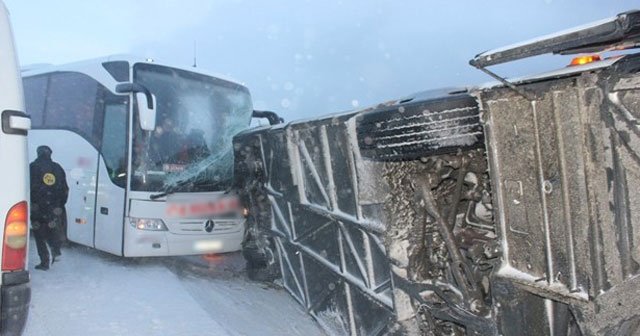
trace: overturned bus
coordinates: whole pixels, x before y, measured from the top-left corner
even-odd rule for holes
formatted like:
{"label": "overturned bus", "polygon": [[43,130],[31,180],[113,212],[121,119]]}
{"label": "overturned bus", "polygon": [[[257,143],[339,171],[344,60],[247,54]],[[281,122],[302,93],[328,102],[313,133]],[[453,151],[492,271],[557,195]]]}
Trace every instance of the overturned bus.
{"label": "overturned bus", "polygon": [[265,280],[279,279],[292,296],[331,334],[368,335],[399,334],[424,335],[634,335],[640,332],[640,196],[635,190],[640,186],[640,53],[624,53],[614,58],[577,60],[576,65],[542,75],[507,81],[485,67],[541,54],[580,54],[640,47],[640,11],[632,11],[587,26],[477,55],[470,63],[499,80],[498,84],[455,91],[426,92],[364,110],[245,131],[234,138],[236,182],[249,213],[243,250],[250,278]]}

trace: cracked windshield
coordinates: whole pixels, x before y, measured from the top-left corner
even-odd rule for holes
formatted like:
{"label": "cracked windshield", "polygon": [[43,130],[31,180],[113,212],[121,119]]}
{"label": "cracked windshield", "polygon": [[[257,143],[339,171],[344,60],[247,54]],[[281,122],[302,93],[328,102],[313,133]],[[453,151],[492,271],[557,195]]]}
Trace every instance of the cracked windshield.
{"label": "cracked windshield", "polygon": [[209,191],[224,190],[230,186],[233,174],[232,136],[249,127],[252,110],[252,105],[248,89],[238,84],[207,76],[159,66],[141,64],[134,67],[134,81],[149,89],[156,98],[156,128],[150,132],[143,131],[135,122],[132,162],[132,190],[149,191],[157,191],[179,183],[191,180],[188,188],[199,191]]}
{"label": "cracked windshield", "polygon": [[640,197],[634,193],[640,183],[640,7],[636,0],[427,1],[355,0],[238,0],[92,1],[0,0],[0,170],[0,335],[49,336],[122,335],[325,336],[591,336],[640,336]]}

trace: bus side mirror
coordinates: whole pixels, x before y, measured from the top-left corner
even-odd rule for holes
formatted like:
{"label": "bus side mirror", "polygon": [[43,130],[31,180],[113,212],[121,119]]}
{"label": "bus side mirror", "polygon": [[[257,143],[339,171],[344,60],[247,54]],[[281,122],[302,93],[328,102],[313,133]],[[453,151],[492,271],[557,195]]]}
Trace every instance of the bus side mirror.
{"label": "bus side mirror", "polygon": [[140,84],[136,83],[121,83],[116,86],[116,93],[135,93],[139,115],[139,123],[142,130],[149,131],[154,131],[156,122],[155,97],[147,88]]}
{"label": "bus side mirror", "polygon": [[147,131],[154,131],[156,124],[155,95],[151,94],[151,104],[148,104],[147,99],[149,98],[143,93],[136,93],[137,106],[138,106],[139,123],[142,130]]}

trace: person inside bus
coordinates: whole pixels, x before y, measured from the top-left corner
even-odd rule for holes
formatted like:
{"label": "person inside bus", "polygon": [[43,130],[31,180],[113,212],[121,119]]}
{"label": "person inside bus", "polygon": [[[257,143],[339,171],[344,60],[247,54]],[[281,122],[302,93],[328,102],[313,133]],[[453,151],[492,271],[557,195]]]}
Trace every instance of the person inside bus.
{"label": "person inside bus", "polygon": [[187,163],[196,162],[210,155],[210,152],[206,142],[203,130],[193,128],[187,136],[185,142],[184,158],[182,160]]}
{"label": "person inside bus", "polygon": [[50,255],[47,245],[51,248],[52,265],[61,254],[60,249],[60,231],[63,221],[62,216],[66,213],[64,208],[67,201],[69,189],[66,180],[66,175],[62,167],[51,159],[52,151],[50,147],[42,145],[37,148],[37,157],[30,165],[31,211],[31,225],[41,263],[34,268],[41,270],[49,270]]}
{"label": "person inside bus", "polygon": [[168,117],[165,117],[160,125],[156,129],[153,134],[153,137],[151,143],[151,150],[154,155],[154,162],[161,164],[172,164],[177,163],[178,157],[181,147],[181,143],[182,143],[180,135],[176,132],[174,123],[172,119]]}

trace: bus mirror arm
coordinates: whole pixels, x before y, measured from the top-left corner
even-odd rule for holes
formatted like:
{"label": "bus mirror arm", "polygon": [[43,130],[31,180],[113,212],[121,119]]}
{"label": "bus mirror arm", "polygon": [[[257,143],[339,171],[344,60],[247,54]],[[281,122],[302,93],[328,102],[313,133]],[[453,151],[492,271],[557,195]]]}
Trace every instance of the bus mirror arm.
{"label": "bus mirror arm", "polygon": [[[143,85],[135,83],[121,83],[116,86],[116,93],[135,93],[138,102],[139,122],[141,129],[148,131],[153,131],[155,128],[156,119],[155,98],[153,94]],[[144,98],[146,104],[140,103]]]}
{"label": "bus mirror arm", "polygon": [[146,96],[147,108],[153,111],[154,105],[151,92],[144,86],[140,84],[134,83],[121,83],[116,86],[116,93],[142,93]]}
{"label": "bus mirror arm", "polygon": [[254,118],[264,118],[268,120],[270,125],[272,125],[279,124],[284,122],[284,119],[277,114],[277,113],[270,111],[264,111],[254,110],[252,114],[253,119]]}

